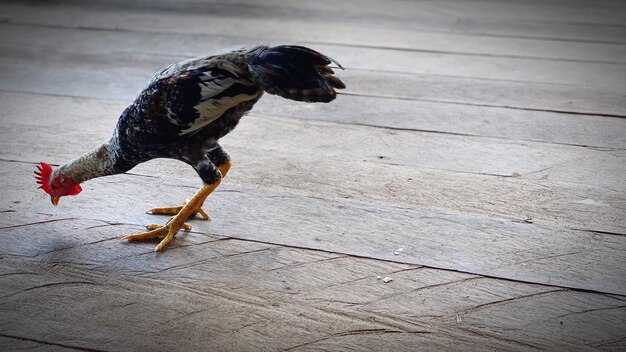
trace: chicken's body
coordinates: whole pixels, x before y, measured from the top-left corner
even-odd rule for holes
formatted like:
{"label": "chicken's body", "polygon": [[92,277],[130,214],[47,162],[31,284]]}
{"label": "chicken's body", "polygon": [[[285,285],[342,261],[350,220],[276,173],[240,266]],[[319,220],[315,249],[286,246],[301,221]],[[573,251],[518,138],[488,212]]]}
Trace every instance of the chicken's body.
{"label": "chicken's body", "polygon": [[[189,60],[174,64],[156,74],[136,99],[120,116],[116,129],[108,142],[88,153],[61,166],[50,175],[50,183],[68,178],[77,185],[91,178],[126,172],[142,162],[157,158],[171,158],[185,162],[194,168],[205,185],[186,206],[168,210],[177,214],[163,227],[150,225],[153,231],[126,237],[131,240],[160,237],[166,237],[155,249],[160,250],[170,242],[189,216],[196,212],[202,212],[200,208],[205,199],[217,186],[230,167],[230,158],[217,141],[236,127],[242,116],[249,111],[265,92],[300,101],[327,102],[334,100],[336,96],[335,88],[345,87],[328,66],[333,60],[305,47],[289,46],[268,47],[262,46],[249,50],[239,50],[225,54]],[[154,213],[167,213],[168,209],[154,209]],[[51,194],[55,204],[55,195]]]}

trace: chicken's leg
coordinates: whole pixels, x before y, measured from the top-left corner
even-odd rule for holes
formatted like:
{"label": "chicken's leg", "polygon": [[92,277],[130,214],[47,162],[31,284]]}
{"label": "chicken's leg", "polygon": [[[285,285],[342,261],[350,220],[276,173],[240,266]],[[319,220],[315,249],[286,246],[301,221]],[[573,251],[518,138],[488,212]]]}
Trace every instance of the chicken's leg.
{"label": "chicken's leg", "polygon": [[[185,205],[180,206],[164,207],[153,208],[148,210],[147,213],[151,214],[160,215],[176,215],[182,210]],[[227,173],[231,167],[231,163],[229,159],[227,159],[218,167],[220,171],[223,178]],[[191,215],[200,214],[204,220],[211,220],[210,215],[202,209],[202,202],[200,205]],[[145,226],[149,229],[155,229],[157,225],[152,224]],[[190,230],[191,227],[186,223]]]}
{"label": "chicken's leg", "polygon": [[224,159],[218,168],[207,158],[199,162],[195,167],[205,184],[186,204],[178,209],[175,215],[166,222],[165,226],[153,225],[146,226],[151,231],[126,236],[125,239],[132,241],[161,238],[164,239],[156,246],[155,251],[160,251],[171,242],[180,229],[190,230],[191,226],[184,222],[190,217],[198,212],[206,199],[220,184],[223,177],[230,168],[231,164],[229,159]]}

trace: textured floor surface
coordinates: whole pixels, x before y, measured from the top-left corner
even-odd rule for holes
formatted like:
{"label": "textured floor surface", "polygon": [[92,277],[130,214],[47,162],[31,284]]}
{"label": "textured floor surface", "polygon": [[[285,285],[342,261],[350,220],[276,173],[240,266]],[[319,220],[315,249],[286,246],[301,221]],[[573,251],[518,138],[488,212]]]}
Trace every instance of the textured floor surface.
{"label": "textured floor surface", "polygon": [[[531,0],[315,1],[296,0],[182,1],[70,1],[0,2],[0,288],[0,351],[531,351],[623,351],[626,347],[626,6],[622,1]],[[339,75],[349,87],[330,105],[312,105],[266,96],[222,144],[233,158],[233,169],[206,206],[214,221],[192,220],[193,232],[181,235],[165,253],[153,253],[155,242],[126,244],[120,237],[167,218],[144,214],[152,206],[175,205],[194,194],[201,182],[192,169],[178,161],[154,160],[121,175],[88,181],[81,196],[63,199],[56,209],[36,186],[32,172],[40,160],[58,165],[108,139],[119,115],[155,71],[172,62],[221,50],[263,44],[304,44],[331,56],[347,67]]]}

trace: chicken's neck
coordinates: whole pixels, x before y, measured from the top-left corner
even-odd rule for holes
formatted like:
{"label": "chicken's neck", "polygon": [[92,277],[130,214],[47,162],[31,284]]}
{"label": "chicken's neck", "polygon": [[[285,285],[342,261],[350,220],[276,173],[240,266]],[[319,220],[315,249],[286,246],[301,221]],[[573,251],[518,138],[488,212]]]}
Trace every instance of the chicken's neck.
{"label": "chicken's neck", "polygon": [[107,142],[83,155],[72,160],[59,167],[53,174],[52,177],[59,173],[63,175],[71,177],[77,183],[81,183],[94,178],[104,176],[121,173],[116,167],[117,157],[111,142]]}

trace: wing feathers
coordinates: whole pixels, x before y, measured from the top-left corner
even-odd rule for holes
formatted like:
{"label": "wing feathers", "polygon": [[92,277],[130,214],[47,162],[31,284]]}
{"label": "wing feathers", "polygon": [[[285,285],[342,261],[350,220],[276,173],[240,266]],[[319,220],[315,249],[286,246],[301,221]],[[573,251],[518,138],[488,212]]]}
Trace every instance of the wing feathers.
{"label": "wing feathers", "polygon": [[260,90],[251,81],[240,78],[236,78],[232,73],[222,69],[214,69],[199,76],[198,84],[200,88],[200,97],[199,102],[193,106],[198,113],[197,118],[187,124],[187,128],[182,130],[179,135],[192,133],[204,127],[219,118],[225,111],[242,102],[256,98],[260,94]]}

